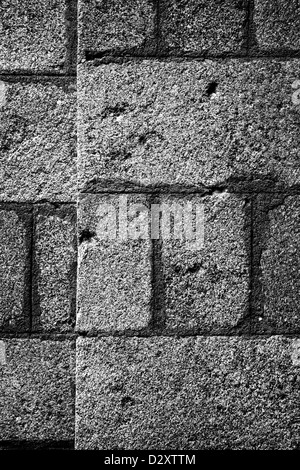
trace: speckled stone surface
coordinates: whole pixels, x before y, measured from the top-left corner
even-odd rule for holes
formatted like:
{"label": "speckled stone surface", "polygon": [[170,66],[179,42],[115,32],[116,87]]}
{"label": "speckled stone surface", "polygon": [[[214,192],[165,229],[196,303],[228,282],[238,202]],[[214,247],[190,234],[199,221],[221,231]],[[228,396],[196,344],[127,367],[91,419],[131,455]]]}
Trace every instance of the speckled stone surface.
{"label": "speckled stone surface", "polygon": [[70,341],[42,341],[38,339],[2,339],[0,343],[0,431],[1,440],[25,440],[29,441],[40,440],[65,440],[74,438],[74,383],[75,361],[75,345]]}
{"label": "speckled stone surface", "polygon": [[222,1],[208,0],[200,2],[197,0],[163,0],[160,1],[161,41],[164,47],[170,52],[199,53],[219,54],[232,52],[236,53],[242,50],[245,42],[245,23],[247,12],[247,1],[228,0]]}
{"label": "speckled stone surface", "polygon": [[278,337],[249,339],[238,337],[196,337],[186,338],[157,337],[153,338],[79,338],[77,343],[76,449],[174,449],[187,450],[210,449],[269,449],[296,449],[299,445],[300,434],[299,425],[299,365],[300,346],[298,339]]}
{"label": "speckled stone surface", "polygon": [[48,80],[42,78],[38,80],[2,81],[0,87],[0,201],[6,201],[29,202],[42,200],[63,201],[75,200],[76,194],[76,100],[75,85],[73,80],[56,79]]}
{"label": "speckled stone surface", "polygon": [[298,0],[276,0],[276,2],[269,0],[255,0],[254,5],[254,32],[256,44],[261,50],[271,50],[282,49],[299,50],[300,46],[300,5]]}
{"label": "speckled stone surface", "polygon": [[142,185],[176,184],[181,185],[213,185],[227,182],[230,178],[251,179],[255,176],[263,179],[267,177],[287,187],[300,182],[299,131],[300,108],[292,100],[294,82],[299,78],[299,59],[287,61],[271,60],[253,60],[249,62],[237,60],[217,61],[162,62],[153,60],[96,66],[92,64],[79,65],[79,80],[78,143],[79,153],[78,176],[79,190],[97,191],[108,179],[131,182]]}
{"label": "speckled stone surface", "polygon": [[277,207],[269,211],[267,215],[267,227],[263,243],[260,263],[261,275],[263,311],[261,320],[265,322],[276,331],[300,331],[300,282],[299,278],[300,262],[300,196],[288,196]]}
{"label": "speckled stone surface", "polygon": [[[250,247],[250,224],[246,217],[247,206],[243,198],[223,192],[210,197],[203,198],[195,196],[181,198],[168,196],[162,199],[162,203],[170,207],[181,206],[186,213],[188,203],[192,206],[194,215],[202,206],[203,214],[199,211],[198,220],[198,229],[193,228],[195,235],[193,240],[172,238],[168,240],[163,239],[161,251],[162,274],[164,282],[164,290],[162,302],[165,318],[165,328],[174,332],[201,331],[216,333],[229,330],[241,323],[248,312],[249,299]],[[204,238],[200,230],[204,230]],[[203,244],[198,243],[203,238]],[[188,228],[187,222],[184,228]]]}
{"label": "speckled stone surface", "polygon": [[29,284],[30,268],[30,238],[31,216],[29,207],[16,207],[16,205],[5,206],[0,203],[0,329],[7,331],[26,331],[29,327],[29,316],[30,294]]}
{"label": "speckled stone surface", "polygon": [[65,13],[69,0],[15,0],[12,2],[9,0],[2,0],[0,6],[0,71],[57,71],[62,71],[65,64],[67,40]]}
{"label": "speckled stone surface", "polygon": [[[124,204],[120,205],[119,195],[86,195],[79,201],[78,216],[79,252],[78,257],[77,306],[77,331],[112,331],[135,330],[147,327],[150,320],[151,310],[151,240],[147,237],[139,237],[135,239],[130,236],[123,239],[119,237],[126,233],[120,227],[119,217],[124,217],[126,209],[128,213],[128,225],[134,221],[134,217],[130,216],[130,205],[135,204],[147,206],[146,196],[140,195],[129,195],[123,211]],[[113,218],[116,223],[117,230],[114,239],[112,235],[114,229]],[[144,217],[142,212],[140,221]]]}
{"label": "speckled stone surface", "polygon": [[77,254],[76,243],[76,207],[71,205],[62,205],[56,208],[51,204],[35,206],[34,259],[34,297],[33,330],[47,332],[53,331],[60,332],[72,331],[75,323],[76,275]]}
{"label": "speckled stone surface", "polygon": [[79,0],[78,9],[79,45],[78,50],[79,56],[79,60],[85,59],[85,52],[121,52],[135,48],[143,52],[154,51],[155,45],[154,41],[155,19],[156,15],[153,0],[112,0],[108,1],[104,0]]}

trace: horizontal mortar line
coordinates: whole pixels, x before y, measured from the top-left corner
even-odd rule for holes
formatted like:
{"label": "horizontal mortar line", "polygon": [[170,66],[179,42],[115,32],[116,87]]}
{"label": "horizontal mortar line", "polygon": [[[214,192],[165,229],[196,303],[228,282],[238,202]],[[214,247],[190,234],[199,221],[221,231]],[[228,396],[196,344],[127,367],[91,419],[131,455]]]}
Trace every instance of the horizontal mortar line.
{"label": "horizontal mortar line", "polygon": [[157,331],[150,332],[140,331],[129,331],[103,332],[104,331],[95,333],[84,332],[65,334],[61,333],[23,333],[19,332],[15,333],[11,332],[0,332],[0,340],[27,339],[31,340],[35,339],[43,341],[51,340],[56,341],[62,341],[66,340],[70,341],[74,341],[80,338],[94,339],[107,338],[182,338],[205,337],[219,337],[230,338],[253,339],[276,337],[300,338],[300,332],[263,333],[215,332],[183,332],[167,332],[165,331],[160,333]]}
{"label": "horizontal mortar line", "polygon": [[79,336],[75,333],[35,333],[27,331],[25,332],[9,332],[1,331],[0,334],[0,340],[3,339],[30,339],[51,340],[55,340],[59,341],[68,340],[76,340],[77,336]]}
{"label": "horizontal mortar line", "polygon": [[270,190],[257,190],[250,188],[249,189],[245,188],[234,188],[229,186],[224,188],[223,187],[207,189],[208,190],[200,190],[195,189],[187,190],[173,190],[153,189],[145,190],[145,188],[137,189],[127,189],[123,188],[119,190],[108,190],[88,191],[79,193],[79,198],[78,202],[80,202],[80,196],[93,195],[103,195],[126,194],[140,194],[149,195],[153,194],[160,195],[177,195],[191,195],[196,194],[204,197],[212,195],[215,193],[228,191],[230,193],[235,193],[249,195],[253,194],[254,195],[274,194],[287,195],[300,195],[300,188],[294,189],[279,190],[274,189],[274,191]]}
{"label": "horizontal mortar line", "polygon": [[7,72],[9,73],[0,72],[0,78],[1,80],[5,80],[9,79],[17,81],[18,80],[32,80],[36,79],[38,80],[43,79],[47,80],[56,79],[66,80],[71,79],[76,79],[77,75],[77,73],[60,74],[48,73],[29,73],[23,72],[17,73]]}
{"label": "horizontal mortar line", "polygon": [[223,60],[242,59],[247,61],[250,60],[261,59],[270,60],[287,60],[296,58],[300,58],[300,51],[287,51],[253,53],[223,54],[208,55],[204,54],[196,55],[159,54],[147,55],[126,53],[117,55],[112,53],[103,55],[100,53],[91,54],[86,60],[86,62],[98,61],[94,65],[105,65],[110,62],[126,60],[158,60],[162,61],[166,60],[173,61],[190,61],[197,60],[201,61],[208,60]]}
{"label": "horizontal mortar line", "polygon": [[57,441],[49,439],[41,440],[23,440],[13,439],[11,440],[0,440],[0,449],[4,447],[14,448],[18,448],[22,447],[30,449],[31,448],[37,448],[35,447],[41,448],[54,447],[58,449],[64,448],[73,449],[75,445],[75,439],[65,440],[59,440]]}
{"label": "horizontal mortar line", "polygon": [[78,333],[77,338],[95,339],[108,338],[176,338],[211,337],[235,338],[248,339],[270,338],[275,336],[280,337],[300,338],[300,332],[296,333],[260,333],[262,334],[254,333],[253,334],[247,333],[231,333],[221,332],[217,333],[203,332],[185,332],[176,333],[168,332],[163,332],[160,334],[157,332],[149,332],[147,333],[143,332],[139,333],[139,332],[134,331],[132,332],[108,332],[90,333],[84,332]]}
{"label": "horizontal mortar line", "polygon": [[22,201],[24,202],[16,201],[0,201],[0,206],[10,206],[8,205],[17,206],[33,206],[51,204],[49,205],[58,206],[65,205],[76,206],[77,202],[73,201],[72,202],[60,201],[43,200],[41,201]]}

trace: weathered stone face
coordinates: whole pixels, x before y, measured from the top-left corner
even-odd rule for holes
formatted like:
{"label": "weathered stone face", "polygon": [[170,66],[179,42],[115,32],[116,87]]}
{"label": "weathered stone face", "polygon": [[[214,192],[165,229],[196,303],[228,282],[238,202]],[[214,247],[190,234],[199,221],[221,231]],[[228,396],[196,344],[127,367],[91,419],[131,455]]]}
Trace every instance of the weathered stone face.
{"label": "weathered stone face", "polygon": [[299,342],[292,339],[274,337],[267,339],[247,339],[235,337],[157,338],[79,338],[77,345],[77,398],[76,443],[78,449],[179,449],[183,450],[208,449],[295,449],[299,440],[299,427],[296,423],[299,407]]}
{"label": "weathered stone face", "polygon": [[8,331],[28,331],[29,327],[30,301],[30,238],[31,216],[29,206],[20,208],[15,205],[11,206],[5,206],[0,204],[0,308],[0,329]]}
{"label": "weathered stone face", "polygon": [[91,64],[79,66],[79,92],[78,135],[79,153],[78,178],[80,191],[98,189],[105,185],[107,179],[149,186],[177,185],[194,187],[224,184],[233,179],[271,179],[287,187],[299,183],[300,172],[299,161],[299,107],[292,102],[293,84],[299,75],[299,63],[296,59],[288,61],[270,60],[255,60],[248,62],[239,60],[188,62],[150,60],[95,66]]}
{"label": "weathered stone face", "polygon": [[34,253],[33,268],[34,272],[33,315],[33,330],[47,332],[53,331],[60,332],[72,331],[75,325],[76,297],[76,276],[77,254],[76,231],[76,210],[75,206],[63,205],[57,208],[49,205],[36,205],[35,210]]}
{"label": "weathered stone face", "polygon": [[65,65],[67,52],[67,35],[66,12],[68,4],[68,0],[57,1],[53,0],[15,0],[13,3],[8,0],[3,0],[0,6],[1,26],[0,63],[0,72],[7,71],[29,71],[33,72],[48,71],[63,71]]}
{"label": "weathered stone face", "polygon": [[121,53],[133,49],[140,52],[155,52],[155,41],[154,37],[155,29],[156,15],[153,1],[149,0],[138,0],[133,2],[130,0],[110,0],[109,2],[96,0],[79,0],[79,47],[78,47],[79,59],[84,60],[87,54],[106,53],[110,51]]}
{"label": "weathered stone face", "polygon": [[74,439],[74,374],[75,370],[74,344],[69,341],[42,341],[38,339],[2,339],[0,343],[0,372],[1,376],[0,387],[0,398],[1,440],[26,440],[30,441],[39,440],[57,441]]}
{"label": "weathered stone face", "polygon": [[30,202],[43,200],[62,201],[71,201],[76,199],[76,156],[75,135],[76,105],[75,84],[68,80],[48,80],[42,79],[35,81],[26,80],[10,81],[3,79],[2,84],[2,101],[0,127],[0,201]]}
{"label": "weathered stone face", "polygon": [[[113,196],[88,195],[80,200],[78,226],[80,239],[78,266],[78,288],[77,327],[78,331],[110,331],[138,330],[148,326],[151,316],[151,239],[132,238],[120,239],[122,234],[117,230],[115,239],[109,238],[105,239],[101,234],[106,215],[110,217],[110,213],[105,211],[105,206],[110,206],[119,219],[120,215],[119,209],[120,199],[117,195]],[[148,206],[146,197],[142,195],[128,195],[128,203],[144,204]]]}
{"label": "weathered stone face", "polygon": [[161,41],[164,47],[171,52],[182,52],[188,54],[217,54],[242,51],[245,45],[245,33],[244,28],[247,12],[247,2],[241,1],[228,0],[220,2],[216,2],[211,0],[202,2],[195,0],[189,1],[163,0],[160,2],[161,10]]}
{"label": "weathered stone face", "polygon": [[225,192],[208,197],[187,196],[183,198],[168,196],[161,198],[164,204],[186,204],[188,200],[194,208],[203,206],[204,215],[203,222],[204,237],[202,246],[198,248],[197,239],[201,234],[195,232],[195,243],[173,239],[167,240],[162,239],[161,257],[164,285],[164,292],[163,307],[165,314],[166,329],[177,332],[208,331],[215,333],[222,331],[228,331],[239,324],[247,314],[248,310],[249,288],[249,262],[247,250],[250,235],[249,231],[250,227],[246,215],[247,207],[245,200]]}

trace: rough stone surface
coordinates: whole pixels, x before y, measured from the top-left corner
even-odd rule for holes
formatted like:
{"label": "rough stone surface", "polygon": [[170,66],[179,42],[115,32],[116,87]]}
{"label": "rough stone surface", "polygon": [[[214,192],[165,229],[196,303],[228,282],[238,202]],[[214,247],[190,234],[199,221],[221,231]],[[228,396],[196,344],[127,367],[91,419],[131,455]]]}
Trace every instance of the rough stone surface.
{"label": "rough stone surface", "polygon": [[209,337],[177,338],[123,338],[79,339],[77,345],[76,445],[78,449],[218,449],[293,449],[298,447],[300,438],[299,419],[299,340],[277,337],[265,339],[248,339],[236,337]]}
{"label": "rough stone surface", "polygon": [[76,189],[76,146],[75,139],[76,101],[75,86],[72,81],[62,80],[47,81],[42,78],[41,81],[27,80],[16,82],[7,81],[1,82],[0,125],[0,201],[37,201],[45,199],[64,201],[75,199]]}
{"label": "rough stone surface", "polygon": [[[150,237],[119,239],[125,233],[120,227],[119,217],[125,215],[124,211],[119,210],[119,196],[96,196],[88,195],[81,199],[78,212],[79,248],[78,262],[77,317],[77,330],[82,331],[114,331],[147,327],[150,319],[151,285],[151,242]],[[110,205],[116,211],[118,229],[115,238],[106,238],[105,225],[111,213],[107,212],[104,205]],[[134,219],[129,212],[131,204],[144,204],[145,209],[147,202],[144,195],[128,196],[126,207],[128,208],[128,224],[133,223]]]}
{"label": "rough stone surface", "polygon": [[111,0],[108,2],[104,0],[79,0],[79,16],[78,20],[79,30],[79,58],[84,58],[85,52],[97,53],[98,52],[117,51],[121,52],[128,49],[136,48],[145,52],[154,48],[154,39],[155,17],[154,1],[150,0]]}
{"label": "rough stone surface", "polygon": [[59,71],[63,69],[66,57],[66,45],[67,41],[66,32],[65,12],[68,1],[64,0],[59,1],[53,0],[16,0],[12,2],[9,0],[2,0],[0,7],[0,70],[5,71],[18,71],[22,70],[39,71]]}
{"label": "rough stone surface", "polygon": [[293,330],[300,331],[300,282],[299,278],[300,262],[300,196],[288,196],[280,206],[268,212],[268,231],[265,235],[265,239],[261,259],[261,278],[263,298],[263,320],[276,331],[282,331],[287,332]]}
{"label": "rough stone surface", "polygon": [[284,49],[299,50],[300,46],[300,5],[298,0],[278,0],[275,2],[271,0],[255,0],[254,5],[254,32],[257,45],[264,50]]}
{"label": "rough stone surface", "polygon": [[222,54],[230,52],[235,53],[241,50],[245,41],[245,23],[247,12],[247,1],[226,0],[219,2],[212,0],[201,2],[197,0],[186,1],[184,0],[163,0],[160,2],[161,12],[161,29],[162,41],[166,48],[173,52]]}
{"label": "rough stone surface", "polygon": [[76,240],[76,206],[63,205],[56,208],[49,205],[42,205],[35,208],[34,260],[34,305],[33,326],[34,330],[65,332],[73,329],[75,321],[76,277],[76,263],[77,259]]}
{"label": "rough stone surface", "polygon": [[232,178],[268,178],[286,185],[292,185],[300,182],[299,133],[300,108],[292,100],[293,90],[292,85],[299,77],[299,59],[289,61],[265,60],[240,61],[236,60],[220,61],[163,62],[155,60],[96,66],[89,64],[79,66],[79,102],[78,125],[79,153],[79,188],[92,191],[100,188],[108,178],[117,181],[128,181],[143,185],[177,184],[182,185],[211,185],[225,182]]}
{"label": "rough stone surface", "polygon": [[194,211],[202,205],[204,212],[203,226],[204,232],[204,239],[203,246],[195,245],[201,234],[198,228],[195,241],[181,240],[177,239],[163,240],[162,247],[162,266],[165,290],[162,307],[166,318],[165,328],[176,332],[195,330],[219,332],[237,326],[248,313],[250,260],[249,259],[250,227],[246,217],[247,206],[244,200],[226,192],[203,198],[192,196],[181,199],[174,197],[166,197],[161,201],[169,207],[173,204],[181,205],[186,209],[189,202],[192,206]]}
{"label": "rough stone surface", "polygon": [[0,342],[0,423],[0,432],[1,440],[59,440],[72,439],[74,435],[74,385],[75,351],[74,344],[70,341],[42,341],[38,339],[5,339]]}
{"label": "rough stone surface", "polygon": [[30,261],[30,241],[31,237],[30,233],[31,219],[29,208],[25,207],[10,206],[10,208],[0,205],[0,329],[9,330],[28,330],[29,324],[29,298],[30,294],[29,289]]}

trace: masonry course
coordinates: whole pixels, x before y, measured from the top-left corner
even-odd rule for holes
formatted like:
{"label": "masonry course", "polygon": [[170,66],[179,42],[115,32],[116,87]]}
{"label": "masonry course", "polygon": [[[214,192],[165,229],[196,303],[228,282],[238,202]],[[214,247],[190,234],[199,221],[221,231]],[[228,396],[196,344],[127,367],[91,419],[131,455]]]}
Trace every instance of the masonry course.
{"label": "masonry course", "polygon": [[[261,234],[260,243],[260,257],[255,260],[259,263],[260,293],[260,308],[256,313],[256,328],[261,331],[269,332],[273,331],[298,332],[300,328],[299,319],[299,257],[300,243],[299,206],[300,198],[296,195],[280,195],[272,199],[263,207],[264,198],[259,197],[257,208],[265,211],[263,222],[255,224],[256,237],[258,241]],[[259,298],[258,292],[255,297]]]}
{"label": "masonry course", "polygon": [[78,449],[177,449],[184,450],[207,449],[296,449],[299,442],[299,405],[299,340],[276,337],[256,339],[247,339],[240,337],[222,337],[162,338],[78,338],[77,353],[76,445]]}
{"label": "masonry course", "polygon": [[78,175],[79,191],[83,191],[92,183],[100,183],[106,179],[125,181],[136,184],[158,186],[165,184],[174,184],[195,186],[222,184],[232,178],[252,179],[255,173],[262,179],[269,178],[288,187],[299,183],[300,172],[299,161],[299,107],[292,102],[293,84],[299,75],[299,60],[290,61],[266,60],[245,61],[235,60],[222,61],[184,62],[151,60],[95,66],[91,63],[78,66],[78,107]]}
{"label": "masonry course", "polygon": [[1,164],[0,179],[0,201],[32,202],[45,200],[60,201],[71,201],[76,199],[76,146],[75,139],[76,131],[75,127],[76,119],[76,84],[71,80],[49,80],[45,79],[37,80],[12,80],[4,78],[1,83],[2,99],[0,128],[1,132],[0,145],[0,160]]}
{"label": "masonry course", "polygon": [[1,378],[0,385],[0,396],[1,440],[68,440],[74,437],[73,425],[74,419],[74,389],[75,351],[74,344],[70,341],[42,341],[38,339],[6,339],[0,340],[0,352],[1,356],[0,371]]}

